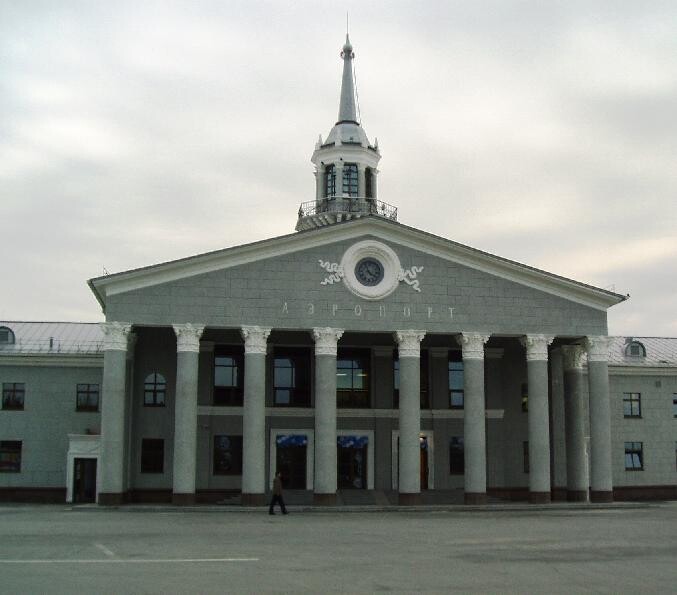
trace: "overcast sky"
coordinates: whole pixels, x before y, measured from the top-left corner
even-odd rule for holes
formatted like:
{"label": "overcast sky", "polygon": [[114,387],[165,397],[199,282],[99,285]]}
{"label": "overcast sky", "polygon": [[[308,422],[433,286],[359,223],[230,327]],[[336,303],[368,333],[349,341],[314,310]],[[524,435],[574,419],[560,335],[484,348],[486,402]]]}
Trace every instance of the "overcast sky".
{"label": "overcast sky", "polygon": [[363,126],[372,141],[377,136],[381,152],[379,198],[398,207],[400,222],[474,247],[632,297],[609,311],[610,334],[677,336],[677,1],[514,1],[263,2],[255,1],[125,2],[0,0],[0,320],[102,321],[100,307],[84,282],[106,269],[111,273],[293,232],[299,203],[314,198],[311,156],[318,133],[326,136],[337,117],[346,8],[350,8],[350,27]]}

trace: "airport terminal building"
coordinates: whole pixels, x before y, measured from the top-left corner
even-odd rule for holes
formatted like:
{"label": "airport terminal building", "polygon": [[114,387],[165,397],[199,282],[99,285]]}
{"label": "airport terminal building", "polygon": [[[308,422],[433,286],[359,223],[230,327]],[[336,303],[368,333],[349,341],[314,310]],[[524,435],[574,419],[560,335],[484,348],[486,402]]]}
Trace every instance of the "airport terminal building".
{"label": "airport terminal building", "polygon": [[677,498],[677,338],[608,337],[606,311],[626,297],[468,247],[399,223],[397,210],[378,196],[379,146],[369,140],[355,113],[351,43],[346,39],[338,121],[312,154],[316,180],[315,199],[300,205],[295,233],[179,260],[92,279],[88,282],[106,317],[103,323],[0,322],[0,499],[118,503],[129,502],[265,502],[277,469],[292,497],[321,504],[350,503],[486,502],[488,497],[546,502],[557,499],[604,501],[633,498]]}

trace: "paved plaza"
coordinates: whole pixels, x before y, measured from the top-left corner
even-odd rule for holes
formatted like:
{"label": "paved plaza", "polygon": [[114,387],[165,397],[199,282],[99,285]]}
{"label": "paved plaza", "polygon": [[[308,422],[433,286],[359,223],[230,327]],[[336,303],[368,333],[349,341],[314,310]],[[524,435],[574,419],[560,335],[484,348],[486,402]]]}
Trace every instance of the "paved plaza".
{"label": "paved plaza", "polygon": [[248,512],[210,508],[200,511],[83,508],[8,505],[0,506],[0,593],[115,593],[416,592],[570,593],[577,592],[634,593],[674,593],[677,580],[677,503],[625,507],[528,509],[436,510],[397,512],[325,512],[294,510],[287,516],[270,516],[263,510]]}

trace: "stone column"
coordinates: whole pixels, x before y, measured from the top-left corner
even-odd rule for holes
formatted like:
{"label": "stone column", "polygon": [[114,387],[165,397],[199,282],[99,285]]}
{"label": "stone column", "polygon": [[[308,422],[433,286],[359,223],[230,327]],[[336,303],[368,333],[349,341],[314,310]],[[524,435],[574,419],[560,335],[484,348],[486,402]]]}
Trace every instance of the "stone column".
{"label": "stone column", "polygon": [[177,340],[177,357],[174,420],[173,490],[172,500],[175,505],[190,505],[195,503],[196,477],[197,421],[198,363],[201,336],[205,327],[188,323],[173,325]]}
{"label": "stone column", "polygon": [[330,328],[314,328],[312,332],[315,342],[315,464],[314,487],[314,503],[320,505],[334,505],[336,501],[337,479],[337,444],[336,403],[337,397],[336,370],[337,343],[344,331],[340,329]]}
{"label": "stone column", "polygon": [[245,363],[243,413],[243,459],[242,482],[242,504],[246,506],[264,505],[266,501],[265,460],[265,399],[267,339],[272,329],[255,326],[242,326],[241,331],[245,344]]}
{"label": "stone column", "polygon": [[590,479],[591,487],[591,502],[613,502],[613,494],[611,456],[610,408],[609,397],[608,362],[608,336],[595,336],[587,338],[589,397],[590,421],[591,475]]}
{"label": "stone column", "polygon": [[411,505],[420,503],[420,343],[425,335],[425,331],[411,330],[404,330],[393,333],[398,346],[400,387],[399,392],[399,475],[398,502],[402,505]]}
{"label": "stone column", "polygon": [[561,349],[552,349],[550,356],[551,382],[551,407],[552,429],[552,500],[566,500],[567,485],[566,456],[565,413],[563,377],[563,357]]}
{"label": "stone column", "polygon": [[489,340],[489,335],[474,333],[464,333],[456,337],[461,346],[464,368],[464,459],[465,465],[464,486],[465,492],[464,499],[466,504],[482,504],[487,502],[486,487],[486,434],[484,380],[484,344]]}
{"label": "stone column", "polygon": [[523,337],[521,341],[526,350],[528,374],[528,407],[529,473],[530,503],[547,503],[551,500],[549,418],[548,395],[548,348],[554,337],[536,334]]}
{"label": "stone column", "polygon": [[119,322],[107,322],[100,325],[104,335],[104,358],[101,411],[101,442],[100,473],[101,485],[97,486],[98,496],[97,502],[101,505],[118,505],[123,503],[125,487],[124,474],[126,449],[125,448],[126,406],[126,360],[131,324]]}
{"label": "stone column", "polygon": [[587,501],[588,489],[588,479],[586,474],[584,420],[583,363],[585,353],[581,345],[566,345],[562,347],[564,370],[565,431],[566,435],[567,485],[567,501]]}

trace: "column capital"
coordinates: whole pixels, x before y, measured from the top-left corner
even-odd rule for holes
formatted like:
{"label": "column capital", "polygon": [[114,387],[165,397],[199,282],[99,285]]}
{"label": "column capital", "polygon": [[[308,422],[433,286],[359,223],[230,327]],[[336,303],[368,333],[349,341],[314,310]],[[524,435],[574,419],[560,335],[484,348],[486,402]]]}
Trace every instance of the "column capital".
{"label": "column capital", "polygon": [[131,323],[128,323],[113,321],[101,323],[99,325],[103,332],[104,336],[104,351],[114,350],[121,351],[127,351],[128,347],[128,338],[132,327]]}
{"label": "column capital", "polygon": [[563,345],[561,349],[563,358],[563,365],[565,370],[569,370],[582,369],[583,367],[585,351],[582,345]]}
{"label": "column capital", "polygon": [[184,324],[175,324],[173,327],[177,340],[177,352],[193,352],[198,353],[200,347],[198,343],[204,329],[204,325],[195,325],[191,323],[186,323]]}
{"label": "column capital", "polygon": [[267,352],[267,339],[272,329],[255,326],[243,326],[240,330],[241,335],[245,343],[245,353],[266,354]]}
{"label": "column capital", "polygon": [[315,341],[315,355],[331,355],[336,356],[337,352],[337,343],[343,334],[345,330],[329,327],[317,327],[312,330],[313,337]]}
{"label": "column capital", "polygon": [[520,343],[526,348],[526,357],[527,361],[548,361],[548,347],[553,341],[555,337],[542,334],[528,334],[520,338]]}
{"label": "column capital", "polygon": [[489,339],[490,335],[486,334],[464,332],[456,336],[457,343],[462,347],[462,356],[464,360],[475,359],[480,360],[484,359],[484,345]]}
{"label": "column capital", "polygon": [[588,361],[601,362],[607,362],[608,358],[609,336],[588,336],[585,340],[585,345],[588,355]]}
{"label": "column capital", "polygon": [[399,357],[420,357],[420,341],[425,337],[426,332],[422,330],[399,330],[392,333],[398,346]]}

